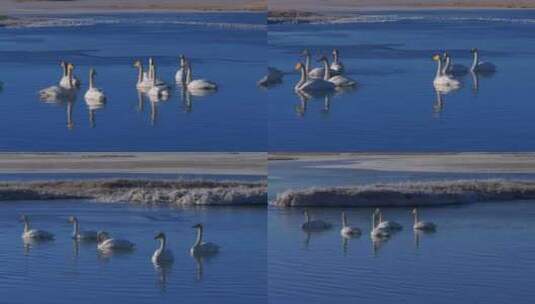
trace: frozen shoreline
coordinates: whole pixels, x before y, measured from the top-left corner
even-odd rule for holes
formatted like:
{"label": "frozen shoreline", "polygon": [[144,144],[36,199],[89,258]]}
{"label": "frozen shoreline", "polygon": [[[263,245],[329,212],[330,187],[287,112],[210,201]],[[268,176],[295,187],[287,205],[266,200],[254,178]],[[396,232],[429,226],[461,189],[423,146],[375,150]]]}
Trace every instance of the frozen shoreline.
{"label": "frozen shoreline", "polygon": [[480,202],[522,200],[535,199],[535,182],[518,180],[498,180],[467,180],[420,182],[386,183],[340,187],[311,188],[300,190],[289,190],[279,194],[275,200],[270,202],[270,205],[278,207],[347,207],[394,206],[399,207],[422,206],[434,206]]}
{"label": "frozen shoreline", "polygon": [[241,206],[261,206],[267,204],[267,183],[256,182],[217,181],[203,180],[184,180],[172,181],[168,180],[124,179],[111,179],[109,180],[55,181],[31,182],[8,182],[0,183],[0,201],[9,202],[24,200],[88,199],[104,203],[129,203],[143,205],[163,205],[171,207],[200,206],[224,206],[228,205]]}

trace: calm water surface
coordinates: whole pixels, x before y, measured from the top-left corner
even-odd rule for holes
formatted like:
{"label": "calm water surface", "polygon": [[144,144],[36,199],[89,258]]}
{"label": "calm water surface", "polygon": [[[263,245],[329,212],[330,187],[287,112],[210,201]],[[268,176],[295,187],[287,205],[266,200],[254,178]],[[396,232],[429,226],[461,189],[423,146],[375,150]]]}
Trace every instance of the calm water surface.
{"label": "calm water surface", "polygon": [[[399,151],[510,151],[535,149],[530,133],[535,127],[531,114],[535,111],[535,106],[532,102],[531,75],[535,60],[535,10],[517,10],[453,11],[442,10],[438,11],[405,11],[367,12],[337,23],[285,25],[269,25],[269,63],[289,73],[282,84],[269,92],[269,143],[271,151],[341,151],[364,150]],[[304,48],[310,48],[316,59],[321,54],[329,54],[334,47],[338,47],[348,75],[360,83],[356,90],[327,98],[321,97],[304,101],[293,92],[293,87],[299,76],[292,70]],[[456,63],[469,66],[473,60],[469,49],[479,47],[483,61],[490,61],[497,65],[498,72],[489,77],[479,77],[476,84],[471,74],[461,78],[462,88],[443,96],[439,103],[432,83],[437,65],[431,59],[433,54],[447,49]]]}
{"label": "calm water surface", "polygon": [[[179,14],[127,14],[48,16],[30,27],[16,28],[0,28],[0,80],[4,82],[4,88],[0,95],[0,130],[4,135],[0,145],[0,151],[166,151],[171,150],[194,151],[266,151],[266,95],[256,88],[255,81],[265,73],[266,43],[265,14],[255,13],[183,13]],[[173,86],[170,100],[153,103],[146,98],[139,98],[135,85],[137,74],[132,65],[137,58],[146,62],[149,56],[153,56],[158,64],[159,77]],[[58,83],[61,73],[59,60],[71,61],[76,65],[75,73],[83,82],[76,99],[58,103],[44,103],[37,98],[38,90]],[[178,59],[179,53],[191,57],[194,78],[206,78],[218,83],[220,89],[211,96],[184,96],[174,85],[174,76],[179,64]],[[90,111],[83,98],[87,88],[89,67],[97,69],[96,84],[106,92],[108,100],[103,108]]]}
{"label": "calm water surface", "polygon": [[[262,208],[201,208],[185,209],[147,208],[118,204],[108,204],[74,201],[56,201],[52,202],[0,202],[0,292],[3,302],[9,299],[8,303],[118,303],[174,303],[178,301],[186,303],[266,303],[267,260],[266,255],[266,210]],[[133,253],[108,256],[98,255],[95,244],[74,243],[70,238],[73,226],[66,221],[70,215],[78,215],[83,229],[103,229],[120,238],[126,238],[137,244]],[[195,231],[190,226],[200,222],[205,224],[206,239],[221,245],[221,252],[213,258],[198,260],[189,256],[189,249],[195,240]],[[22,226],[17,219],[23,213],[31,216],[33,227],[53,232],[57,236],[55,241],[25,246],[21,238]],[[164,231],[167,235],[170,249],[174,251],[175,261],[171,267],[156,269],[149,259],[159,244],[153,238],[158,231]]]}

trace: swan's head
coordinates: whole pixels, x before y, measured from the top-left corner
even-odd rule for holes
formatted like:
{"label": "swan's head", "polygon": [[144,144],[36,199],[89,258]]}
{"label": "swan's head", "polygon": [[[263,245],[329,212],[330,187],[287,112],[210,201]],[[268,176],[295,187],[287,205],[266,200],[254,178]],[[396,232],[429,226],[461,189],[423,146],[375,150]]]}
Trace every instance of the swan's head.
{"label": "swan's head", "polygon": [[185,63],[186,59],[186,58],[182,53],[179,57],[179,61],[182,67]]}
{"label": "swan's head", "polygon": [[469,51],[472,53],[477,53],[479,50],[477,48],[473,48]]}
{"label": "swan's head", "polygon": [[22,222],[27,222],[28,221],[28,217],[25,215],[21,215],[20,220]]}
{"label": "swan's head", "polygon": [[431,58],[435,61],[440,61],[441,59],[440,55],[438,54],[436,54]]}
{"label": "swan's head", "polygon": [[302,53],[302,56],[310,56],[310,52],[309,49],[304,49]]}
{"label": "swan's head", "polygon": [[73,223],[77,222],[77,218],[73,216],[70,216],[68,220],[69,223]]}
{"label": "swan's head", "polygon": [[149,65],[153,65],[154,63],[154,61],[152,57],[150,57],[149,60]]}
{"label": "swan's head", "polygon": [[379,212],[381,212],[379,208],[377,208],[374,210],[374,214],[377,215],[381,213]]}
{"label": "swan's head", "polygon": [[67,66],[67,62],[63,60],[60,61],[60,66],[64,68]]}
{"label": "swan's head", "polygon": [[162,232],[159,233],[153,238],[157,240],[160,239],[165,239],[165,234]]}
{"label": "swan's head", "polygon": [[443,56],[445,58],[449,57],[449,53],[446,51],[444,51]]}
{"label": "swan's head", "polygon": [[306,217],[307,215],[308,217],[309,213],[308,209],[304,209],[303,213]]}
{"label": "swan's head", "polygon": [[417,212],[417,208],[413,208],[411,212],[412,214],[416,214]]}
{"label": "swan's head", "polygon": [[67,67],[70,71],[73,71],[75,67],[75,65],[71,63],[69,63],[68,62]]}
{"label": "swan's head", "polygon": [[96,70],[94,68],[90,68],[89,73],[90,77],[95,76],[97,75]]}
{"label": "swan's head", "polygon": [[98,243],[100,243],[110,238],[109,234],[107,232],[103,231],[98,231],[97,235],[97,239]]}
{"label": "swan's head", "polygon": [[142,66],[141,62],[140,60],[136,60],[133,65],[133,66],[137,68],[141,68]]}
{"label": "swan's head", "polygon": [[304,68],[303,64],[300,62],[296,64],[294,68],[296,70],[300,70]]}
{"label": "swan's head", "polygon": [[335,48],[334,50],[333,48],[332,55],[334,56],[338,56],[339,54],[339,50]]}

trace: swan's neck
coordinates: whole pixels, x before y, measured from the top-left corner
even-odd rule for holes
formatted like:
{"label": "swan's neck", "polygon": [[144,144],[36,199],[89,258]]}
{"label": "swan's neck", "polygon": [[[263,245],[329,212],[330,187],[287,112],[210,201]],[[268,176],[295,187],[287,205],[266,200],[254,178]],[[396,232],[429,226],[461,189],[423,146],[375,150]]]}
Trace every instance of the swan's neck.
{"label": "swan's neck", "polygon": [[153,86],[156,85],[156,67],[153,63],[152,68],[152,73],[151,77]]}
{"label": "swan's neck", "polygon": [[192,79],[192,71],[191,66],[192,65],[188,64],[186,66],[186,84],[187,84],[191,83]]}
{"label": "swan's neck", "polygon": [[310,222],[310,217],[308,212],[305,212],[304,216],[305,214],[305,222],[308,223]]}
{"label": "swan's neck", "polygon": [[343,214],[342,217],[342,224],[343,228],[346,228],[347,226],[347,218],[345,214]]}
{"label": "swan's neck", "polygon": [[158,252],[163,252],[165,250],[166,244],[166,239],[167,238],[163,237],[161,238],[160,239],[160,246],[158,250],[160,251]]}
{"label": "swan's neck", "polygon": [[333,55],[333,63],[337,64],[339,63],[339,59],[338,52],[334,52]]}
{"label": "swan's neck", "polygon": [[30,226],[29,221],[25,220],[24,221],[24,231],[25,233],[29,231],[30,230]]}
{"label": "swan's neck", "polygon": [[374,212],[372,215],[372,230],[375,229],[376,223],[376,215]]}
{"label": "swan's neck", "polygon": [[379,212],[379,223],[382,223],[383,221],[383,216],[382,212]]}
{"label": "swan's neck", "polygon": [[197,227],[197,236],[196,241],[194,245],[194,247],[195,247],[199,246],[202,242],[203,236],[203,227],[199,227],[198,229]]}
{"label": "swan's neck", "polygon": [[76,237],[79,233],[79,225],[78,220],[75,219],[73,222],[73,237]]}
{"label": "swan's neck", "polygon": [[475,51],[474,54],[473,61],[471,69],[473,70],[477,67],[479,60],[479,56],[478,51]]}
{"label": "swan's neck", "polygon": [[323,60],[324,68],[324,80],[329,80],[330,78],[330,70],[329,65],[327,60]]}
{"label": "swan's neck", "polygon": [[73,69],[71,68],[69,69],[68,70],[67,74],[69,82],[69,83],[72,89],[73,85],[74,87],[73,80]]}
{"label": "swan's neck", "polygon": [[438,59],[440,60],[437,60],[437,67],[436,78],[440,77],[442,74],[442,60]]}
{"label": "swan's neck", "polygon": [[89,89],[93,89],[94,87],[94,73],[92,72],[90,73],[89,82]]}
{"label": "swan's neck", "polygon": [[138,84],[141,83],[142,83],[143,79],[143,66],[141,65],[139,66],[138,67]]}
{"label": "swan's neck", "polygon": [[154,77],[155,79],[155,66],[153,61],[151,60],[149,64],[149,69],[148,74],[149,72],[149,78],[153,79]]}
{"label": "swan's neck", "polygon": [[301,66],[300,73],[301,71],[301,76],[299,81],[298,82],[295,87],[297,89],[303,84],[307,81],[307,75],[306,68],[302,67]]}
{"label": "swan's neck", "polygon": [[414,222],[415,224],[419,222],[419,219],[418,212],[419,211],[415,210],[414,215]]}
{"label": "swan's neck", "polygon": [[310,70],[311,61],[310,54],[307,53],[305,56],[305,71],[307,74]]}
{"label": "swan's neck", "polygon": [[451,59],[448,55],[448,57],[446,57],[444,66],[442,70],[442,73],[445,74],[447,72],[451,65]]}
{"label": "swan's neck", "polygon": [[62,67],[63,71],[63,75],[64,77],[68,76],[68,71],[67,66],[65,63]]}

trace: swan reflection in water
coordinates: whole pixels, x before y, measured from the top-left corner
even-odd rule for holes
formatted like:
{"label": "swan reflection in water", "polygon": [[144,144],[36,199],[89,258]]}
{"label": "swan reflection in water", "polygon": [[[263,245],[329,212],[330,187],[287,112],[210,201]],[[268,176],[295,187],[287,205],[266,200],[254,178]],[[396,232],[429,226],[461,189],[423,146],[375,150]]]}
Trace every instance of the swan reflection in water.
{"label": "swan reflection in water", "polygon": [[90,100],[86,100],[86,104],[88,109],[88,112],[90,127],[93,128],[96,126],[95,119],[95,115],[96,111],[104,108],[106,103],[105,101]]}
{"label": "swan reflection in water", "polygon": [[63,96],[61,96],[57,98],[50,98],[40,99],[43,103],[55,106],[65,107],[67,120],[66,125],[68,130],[72,130],[74,127],[73,113],[73,109],[77,96],[74,90],[71,94]]}
{"label": "swan reflection in water", "polygon": [[187,89],[183,87],[182,86],[180,97],[181,95],[181,100],[184,108],[184,112],[189,113],[192,111],[194,98],[192,97],[197,97],[201,98],[206,97],[213,95],[218,91],[214,90],[205,90]]}
{"label": "swan reflection in water", "polygon": [[172,271],[172,264],[168,263],[164,263],[162,264],[153,264],[157,277],[157,279],[156,283],[161,292],[163,292],[163,293],[167,291],[168,278]]}

